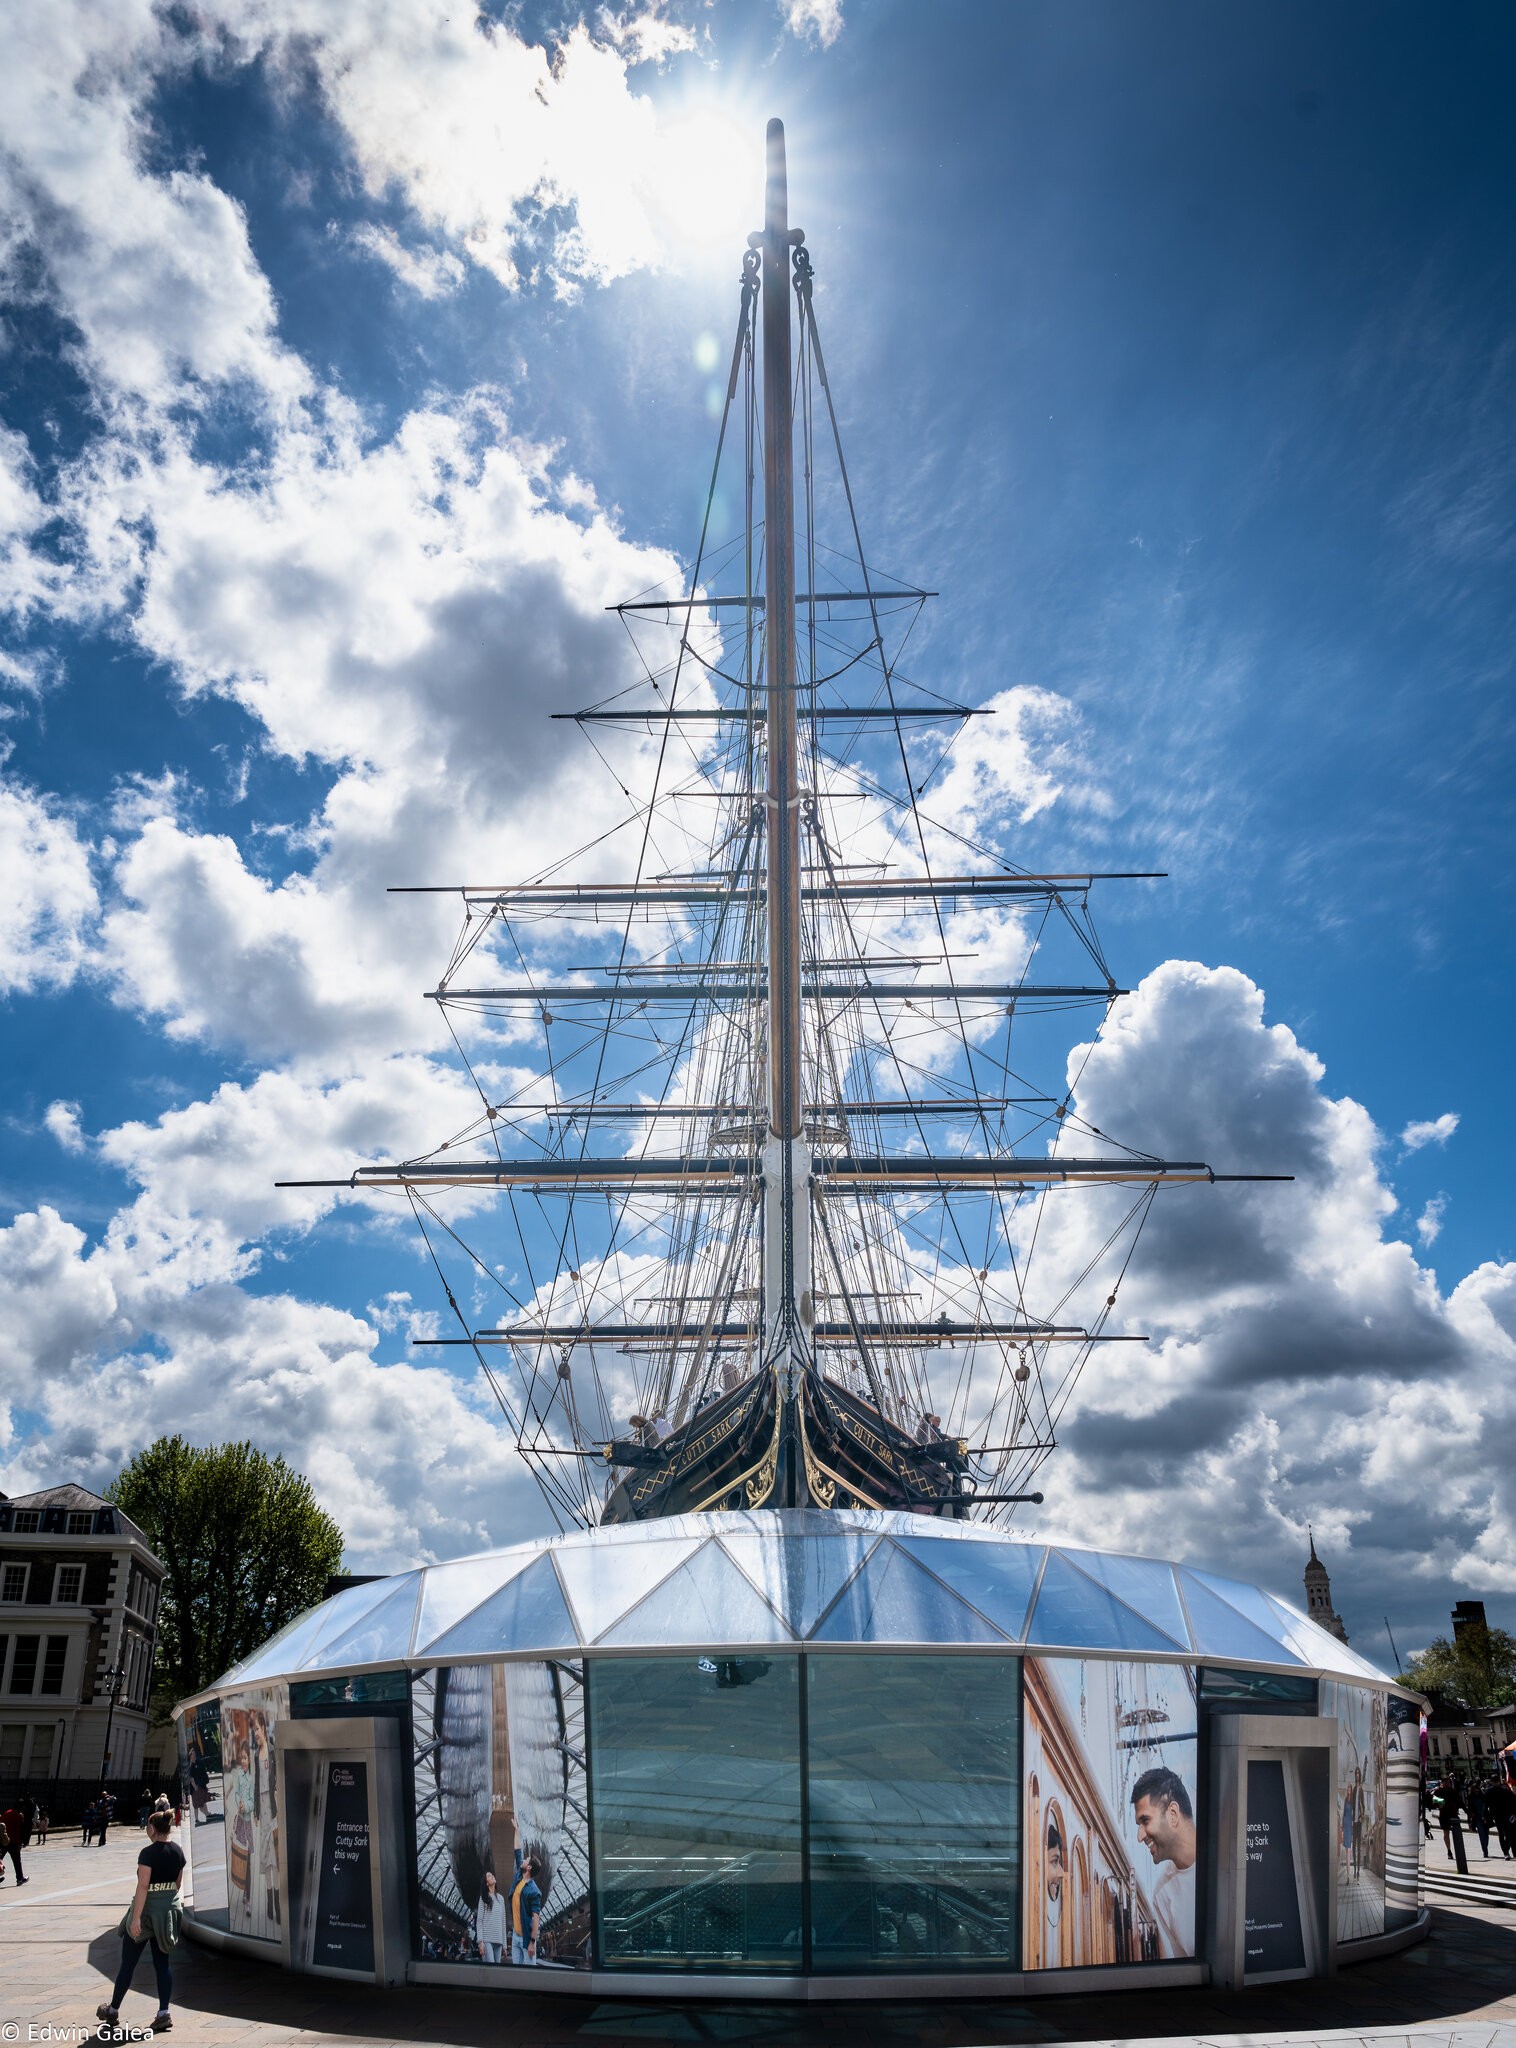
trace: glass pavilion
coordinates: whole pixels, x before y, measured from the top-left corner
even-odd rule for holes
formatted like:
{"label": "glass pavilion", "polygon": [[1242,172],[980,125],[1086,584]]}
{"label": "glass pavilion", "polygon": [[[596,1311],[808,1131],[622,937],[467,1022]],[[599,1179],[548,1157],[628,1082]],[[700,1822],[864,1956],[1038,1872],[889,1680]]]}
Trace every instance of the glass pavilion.
{"label": "glass pavilion", "polygon": [[1235,1921],[1242,1947],[1233,1978],[1309,1973],[1415,1936],[1417,1701],[1282,1599],[1244,1582],[1154,1560],[1023,1542],[991,1529],[884,1512],[758,1510],[575,1533],[356,1585],[309,1612],[178,1713],[195,1930],[209,1939],[348,1974],[517,1986],[509,1938],[523,1856],[536,1863],[536,1989],[670,1988],[670,1974],[740,1995],[876,1996],[908,1978],[962,1991],[1069,1989],[1069,1968],[1150,1984],[1228,1980],[1216,1943]]}

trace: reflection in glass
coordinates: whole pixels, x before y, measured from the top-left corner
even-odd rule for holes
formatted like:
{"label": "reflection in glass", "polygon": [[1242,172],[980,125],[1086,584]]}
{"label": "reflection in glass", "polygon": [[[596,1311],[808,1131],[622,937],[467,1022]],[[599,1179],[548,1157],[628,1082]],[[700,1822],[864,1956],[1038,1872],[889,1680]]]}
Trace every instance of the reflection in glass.
{"label": "reflection in glass", "polygon": [[1018,1660],[1008,1657],[889,1655],[860,1659],[815,1657],[808,1660],[807,1724],[813,1960],[816,1968],[930,1967],[943,1962],[1002,1964],[1014,1962],[1018,1856]]}
{"label": "reflection in glass", "polygon": [[801,1815],[798,1660],[792,1656],[711,1655],[595,1660],[588,1665],[594,1860],[601,1959],[604,1963],[697,1967],[754,1965],[789,1970],[801,1969]]}

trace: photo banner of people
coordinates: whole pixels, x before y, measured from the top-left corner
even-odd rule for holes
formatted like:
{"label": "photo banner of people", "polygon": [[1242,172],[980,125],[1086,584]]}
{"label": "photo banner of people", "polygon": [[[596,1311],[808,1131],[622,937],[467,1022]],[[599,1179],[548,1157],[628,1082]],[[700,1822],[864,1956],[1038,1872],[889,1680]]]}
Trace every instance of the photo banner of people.
{"label": "photo banner of people", "polygon": [[1337,1863],[1337,1914],[1339,1942],[1348,1942],[1380,1935],[1385,1929],[1387,1743],[1387,1703],[1385,1693],[1333,1680],[1323,1686],[1323,1710],[1336,1716],[1338,1727],[1337,1777],[1334,1832]]}
{"label": "photo banner of people", "polygon": [[182,1838],[189,1865],[181,1891],[186,1905],[193,1905],[197,1914],[217,1925],[227,1925],[227,1875],[225,1851],[220,1709],[216,1702],[202,1703],[179,1721],[180,1795],[186,1822]]}
{"label": "photo banner of people", "polygon": [[1197,1716],[1194,1669],[1160,1663],[1028,1658],[1024,1662],[1025,1713],[1024,1816],[1026,1851],[1023,1922],[1023,1968],[1033,1970],[1191,1958],[1195,1954],[1198,1844]]}
{"label": "photo banner of people", "polygon": [[588,1967],[590,1934],[583,1665],[573,1660],[547,1660],[511,1665],[460,1664],[416,1674],[412,1694],[421,1959],[470,1964]]}
{"label": "photo banner of people", "polygon": [[221,1746],[229,1925],[230,1932],[272,1942],[281,1941],[280,1872],[280,1800],[274,1724],[288,1717],[287,1687],[257,1689],[221,1703]]}

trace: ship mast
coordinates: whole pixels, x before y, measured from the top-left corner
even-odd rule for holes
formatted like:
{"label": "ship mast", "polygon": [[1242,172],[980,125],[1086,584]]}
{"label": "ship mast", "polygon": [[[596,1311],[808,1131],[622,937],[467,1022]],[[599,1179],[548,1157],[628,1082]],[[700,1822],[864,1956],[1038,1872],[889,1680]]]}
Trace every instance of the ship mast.
{"label": "ship mast", "polygon": [[[769,1128],[762,1155],[764,1240],[764,1363],[780,1382],[775,1390],[791,1413],[812,1347],[813,1320],[810,1243],[810,1157],[804,1141],[801,1060],[801,872],[795,638],[795,566],[790,284],[791,249],[803,240],[789,225],[784,125],[777,118],[768,122],[765,227],[749,241],[761,251],[765,557],[766,811]],[[779,1477],[787,1494],[801,1478],[792,1460]]]}

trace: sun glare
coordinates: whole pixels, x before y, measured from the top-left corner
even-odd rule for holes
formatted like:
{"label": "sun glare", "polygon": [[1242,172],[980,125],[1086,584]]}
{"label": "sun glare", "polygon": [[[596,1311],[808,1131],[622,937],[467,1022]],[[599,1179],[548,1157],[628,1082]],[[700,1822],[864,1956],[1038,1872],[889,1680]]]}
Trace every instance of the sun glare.
{"label": "sun glare", "polygon": [[749,232],[761,225],[763,186],[763,132],[760,123],[750,123],[751,133],[726,114],[704,108],[673,119],[661,135],[658,151],[658,172],[653,198],[665,235],[675,248],[707,250],[722,245],[741,249]]}

